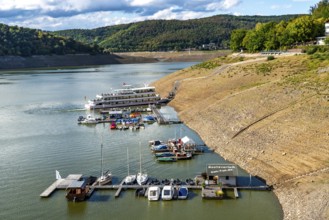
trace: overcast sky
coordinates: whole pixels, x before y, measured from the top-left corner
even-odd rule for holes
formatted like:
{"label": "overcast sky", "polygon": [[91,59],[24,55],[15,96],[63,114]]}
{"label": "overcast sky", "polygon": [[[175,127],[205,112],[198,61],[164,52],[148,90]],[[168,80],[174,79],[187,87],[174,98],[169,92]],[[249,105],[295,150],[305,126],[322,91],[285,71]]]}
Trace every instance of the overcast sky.
{"label": "overcast sky", "polygon": [[0,23],[4,23],[10,25],[15,25],[46,30],[58,30],[78,28],[81,29],[86,29],[153,19],[178,19],[182,20],[198,18],[221,14],[244,15],[272,15],[295,14],[308,14],[310,8],[321,0],[185,0],[102,0],[0,0]]}

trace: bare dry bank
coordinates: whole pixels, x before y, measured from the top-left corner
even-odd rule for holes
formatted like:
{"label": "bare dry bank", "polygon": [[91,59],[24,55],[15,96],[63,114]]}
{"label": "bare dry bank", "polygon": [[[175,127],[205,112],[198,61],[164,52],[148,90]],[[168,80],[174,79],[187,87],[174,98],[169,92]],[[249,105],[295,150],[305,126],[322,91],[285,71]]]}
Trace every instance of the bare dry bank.
{"label": "bare dry bank", "polygon": [[162,96],[166,96],[172,88],[176,86],[177,92],[175,98],[170,104],[178,111],[180,118],[191,128],[198,132],[207,145],[225,158],[239,165],[253,175],[257,175],[267,180],[267,183],[274,186],[274,191],[278,197],[283,209],[285,219],[329,219],[329,85],[329,74],[328,61],[314,60],[305,55],[283,57],[270,61],[263,59],[243,61],[241,57],[219,58],[188,69],[174,73],[154,83],[158,91]]}

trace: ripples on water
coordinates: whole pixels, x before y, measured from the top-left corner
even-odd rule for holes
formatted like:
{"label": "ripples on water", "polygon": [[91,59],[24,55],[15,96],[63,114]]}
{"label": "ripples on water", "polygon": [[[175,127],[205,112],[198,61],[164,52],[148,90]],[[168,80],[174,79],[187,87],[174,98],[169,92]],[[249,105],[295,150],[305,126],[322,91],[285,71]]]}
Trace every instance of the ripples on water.
{"label": "ripples on water", "polygon": [[[226,163],[222,158],[212,152],[197,156],[192,160],[166,164],[158,163],[150,151],[148,141],[154,139],[166,140],[172,138],[186,135],[193,138],[197,143],[203,143],[198,135],[183,125],[174,125],[160,126],[156,124],[147,125],[145,129],[135,132],[129,130],[125,131],[110,130],[108,124],[99,124],[95,126],[85,126],[77,125],[77,116],[89,113],[82,109],[85,96],[93,97],[97,93],[105,92],[112,88],[118,88],[123,82],[132,83],[143,83],[147,81],[153,81],[167,74],[173,69],[179,69],[192,64],[180,63],[159,63],[155,64],[106,66],[87,69],[36,71],[30,70],[26,72],[0,74],[0,153],[0,183],[2,187],[0,219],[132,219],[175,219],[182,218],[199,219],[210,218],[237,219],[282,219],[282,214],[279,205],[272,192],[257,192],[241,191],[241,199],[218,201],[203,201],[198,191],[191,192],[191,197],[188,201],[159,202],[151,203],[144,199],[136,199],[131,191],[125,191],[119,199],[114,199],[114,191],[97,191],[88,202],[80,203],[72,203],[65,200],[65,191],[57,191],[50,198],[42,199],[38,195],[55,180],[55,170],[59,170],[63,178],[69,174],[78,173],[97,176],[100,172],[100,153],[101,137],[103,136],[104,169],[110,169],[114,176],[114,182],[119,183],[127,174],[127,147],[129,151],[129,157],[130,173],[138,173],[140,165],[140,153],[142,157],[142,169],[152,176],[160,179],[169,178],[191,178],[204,171],[207,163]],[[176,117],[174,110],[168,107],[161,110],[167,116]],[[248,174],[240,170],[240,174],[247,178]],[[1,82],[10,82],[15,80],[14,84],[1,84]]]}

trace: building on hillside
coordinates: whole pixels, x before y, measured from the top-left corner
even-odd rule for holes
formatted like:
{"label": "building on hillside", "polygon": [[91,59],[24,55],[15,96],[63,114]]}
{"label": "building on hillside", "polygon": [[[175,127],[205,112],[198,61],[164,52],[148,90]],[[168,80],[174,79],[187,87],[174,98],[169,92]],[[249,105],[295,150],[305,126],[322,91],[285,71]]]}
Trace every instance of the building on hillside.
{"label": "building on hillside", "polygon": [[325,23],[325,36],[315,38],[317,39],[317,45],[325,45],[325,39],[329,37],[329,21],[328,19]]}
{"label": "building on hillside", "polygon": [[208,44],[202,44],[202,45],[201,49],[206,50],[216,50],[217,48],[216,44],[214,43],[210,43]]}
{"label": "building on hillside", "polygon": [[207,167],[207,175],[208,181],[210,181],[214,183],[214,184],[218,184],[221,183],[222,185],[235,186],[237,185],[237,177],[238,173],[237,166],[233,164],[208,164]]}

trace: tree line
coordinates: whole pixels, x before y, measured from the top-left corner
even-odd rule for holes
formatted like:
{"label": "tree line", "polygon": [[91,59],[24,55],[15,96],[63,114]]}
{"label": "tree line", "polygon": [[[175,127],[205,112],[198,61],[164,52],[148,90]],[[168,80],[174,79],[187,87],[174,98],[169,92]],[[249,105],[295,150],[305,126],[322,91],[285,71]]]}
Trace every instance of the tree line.
{"label": "tree line", "polygon": [[329,18],[329,4],[328,0],[323,0],[310,8],[310,15],[306,15],[300,16],[289,21],[272,22],[262,23],[257,23],[254,29],[249,30],[245,28],[232,31],[230,42],[230,48],[235,51],[242,49],[246,49],[250,52],[255,52],[265,50],[285,50],[296,45],[314,44],[317,36],[324,36],[324,24]]}
{"label": "tree line", "polygon": [[159,51],[182,50],[192,48],[199,48],[204,44],[214,43],[219,48],[229,48],[230,37],[232,30],[243,27],[251,29],[259,22],[279,21],[283,20],[287,21],[298,16],[297,15],[269,16],[245,16],[219,15],[206,18],[198,19],[193,19],[184,21],[178,20],[151,20],[140,22],[104,27],[89,30],[77,29],[59,31],[53,32],[59,36],[70,37],[85,43],[96,44],[103,48],[107,52],[146,51]]}
{"label": "tree line", "polygon": [[54,54],[59,55],[81,53],[88,53],[92,54],[96,53],[100,53],[102,50],[96,45],[91,46],[77,41],[71,38],[56,36],[52,33],[46,32],[39,30],[19,27],[15,26],[11,26],[0,24],[0,56],[12,55],[19,56],[44,55],[49,55]]}

